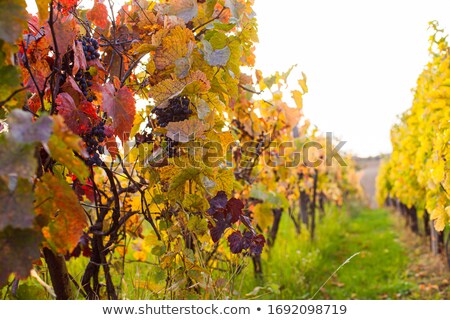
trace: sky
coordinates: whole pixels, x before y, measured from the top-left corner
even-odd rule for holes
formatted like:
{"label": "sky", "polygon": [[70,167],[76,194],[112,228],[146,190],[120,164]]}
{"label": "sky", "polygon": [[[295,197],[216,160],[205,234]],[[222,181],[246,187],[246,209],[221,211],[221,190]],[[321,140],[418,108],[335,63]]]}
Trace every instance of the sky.
{"label": "sky", "polygon": [[[298,65],[290,80],[295,80],[303,72],[307,75],[309,92],[304,98],[304,114],[322,132],[331,132],[338,138],[347,142],[342,150],[361,156],[373,156],[391,151],[390,138],[390,128],[397,120],[397,116],[410,108],[413,96],[411,90],[415,87],[416,79],[428,60],[428,21],[436,20],[450,33],[450,1],[446,0],[337,0],[254,0],[259,26],[259,41],[256,52],[256,67],[268,75],[277,71],[287,71],[291,65]],[[26,0],[30,7],[34,7],[34,0]],[[117,5],[124,0],[117,0]]]}
{"label": "sky", "polygon": [[256,0],[254,8],[258,18],[260,43],[256,46],[257,68],[267,74],[287,70],[291,65],[298,64],[296,76],[300,77],[301,70],[307,75],[309,92],[304,98],[304,114],[322,132],[331,132],[340,139],[347,141],[344,150],[360,156],[371,156],[391,152],[390,139],[390,128],[397,120],[397,116],[411,107],[413,95],[411,91],[414,87],[418,76],[428,60],[428,39],[431,33],[427,30],[429,21],[436,20],[450,33],[450,1],[426,0],[422,1],[382,0],[370,1],[338,0]]}

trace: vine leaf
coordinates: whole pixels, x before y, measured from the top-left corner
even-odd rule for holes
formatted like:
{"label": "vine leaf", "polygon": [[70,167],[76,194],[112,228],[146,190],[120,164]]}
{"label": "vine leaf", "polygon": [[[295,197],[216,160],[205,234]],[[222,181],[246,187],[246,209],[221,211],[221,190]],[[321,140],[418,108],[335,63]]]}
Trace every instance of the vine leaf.
{"label": "vine leaf", "polygon": [[227,203],[226,207],[227,211],[231,214],[231,223],[234,223],[238,221],[240,217],[243,213],[242,210],[244,207],[244,205],[241,200],[235,198],[231,198]]}
{"label": "vine leaf", "polygon": [[[16,89],[20,87],[21,80],[19,71],[16,66],[8,65],[2,66],[0,62],[0,83],[2,84],[0,88],[0,100],[4,100],[8,98],[11,93]],[[5,104],[12,105],[16,102],[15,99],[12,99]],[[4,53],[0,50],[0,55]]]}
{"label": "vine leaf", "polygon": [[229,47],[227,46],[221,49],[214,50],[209,41],[203,40],[202,43],[203,43],[203,47],[205,59],[207,63],[211,66],[223,66],[227,65],[231,55],[231,51]]}
{"label": "vine leaf", "polygon": [[37,121],[33,123],[33,117],[31,113],[18,109],[14,109],[9,116],[8,121],[10,129],[10,134],[12,138],[16,141],[20,143],[29,143],[40,142],[46,144],[49,139],[53,129],[53,122],[51,118],[46,116],[39,117]]}
{"label": "vine leaf", "polygon": [[25,229],[33,227],[33,221],[35,217],[33,203],[34,198],[31,184],[28,180],[19,178],[17,181],[17,185],[11,191],[6,183],[0,180],[0,231],[8,226],[15,228]]}
{"label": "vine leaf", "polygon": [[132,91],[126,87],[122,87],[116,92],[113,84],[109,83],[105,87],[105,91],[103,95],[103,108],[113,120],[113,126],[114,134],[123,142],[128,140],[133,124],[136,112],[135,101]]}
{"label": "vine leaf", "polygon": [[167,131],[166,136],[175,141],[185,143],[195,139],[203,135],[206,129],[204,124],[201,120],[195,119],[188,119],[183,121],[177,122],[170,122],[167,127]]}
{"label": "vine leaf", "polygon": [[6,135],[0,135],[0,143],[2,146],[0,149],[0,175],[8,176],[14,174],[20,177],[27,178],[34,176],[37,166],[37,161],[34,156],[35,148],[34,144],[26,144],[18,143],[12,139],[7,139]]}
{"label": "vine leaf", "polygon": [[39,259],[40,255],[39,245],[41,241],[41,236],[39,232],[31,229],[14,229],[9,227],[0,232],[0,287],[4,286],[7,282],[10,274],[13,273],[19,278],[23,279],[29,276],[33,261]]}
{"label": "vine leaf", "polygon": [[185,186],[186,182],[190,180],[194,181],[200,185],[202,184],[199,178],[201,171],[200,169],[191,167],[179,171],[179,172],[174,174],[174,175],[170,181],[169,190],[168,189],[169,194],[174,198],[178,198],[185,193]]}
{"label": "vine leaf", "polygon": [[155,100],[156,104],[159,108],[164,108],[168,106],[168,100],[180,95],[182,93],[190,95],[207,92],[210,89],[211,85],[205,74],[201,71],[198,70],[190,73],[185,79],[181,80],[175,78],[173,79],[167,79],[160,82],[154,86],[150,90],[150,96]]}
{"label": "vine leaf", "polygon": [[58,115],[53,117],[54,123],[54,134],[49,138],[48,148],[53,159],[68,167],[68,169],[76,175],[81,181],[85,181],[89,175],[89,171],[82,160],[75,156],[71,150],[76,152],[83,156],[87,157],[88,155],[83,147],[81,138],[71,132],[65,124],[63,118]]}
{"label": "vine leaf", "polygon": [[56,44],[61,55],[65,54],[72,46],[76,37],[78,30],[78,26],[76,23],[76,21],[71,14],[67,15],[67,16],[56,19],[53,26],[55,35],[55,39],[53,38],[51,30],[49,25],[47,24],[45,28],[46,35],[49,39],[53,48],[56,48],[55,43],[56,39]]}
{"label": "vine leaf", "polygon": [[106,6],[102,3],[101,3],[97,0],[95,0],[94,5],[92,9],[87,11],[86,16],[89,20],[93,22],[96,26],[102,29],[106,28],[108,24],[108,14]]}
{"label": "vine leaf", "polygon": [[25,0],[14,0],[10,1],[2,1],[0,4],[0,39],[2,39],[9,43],[14,44],[18,37],[21,35],[22,31],[26,25],[27,17],[26,4]]}
{"label": "vine leaf", "polygon": [[58,2],[65,7],[68,8],[72,7],[77,5],[79,0],[59,0]]}
{"label": "vine leaf", "polygon": [[214,242],[217,242],[221,237],[224,232],[227,228],[231,227],[231,224],[237,222],[239,218],[242,213],[242,209],[244,206],[241,200],[233,198],[227,201],[227,194],[223,191],[219,191],[216,196],[209,201],[210,207],[207,212],[211,217],[212,215],[215,225],[209,222],[208,226],[210,230],[211,237]]}
{"label": "vine leaf", "polygon": [[47,20],[48,20],[49,14],[49,6],[50,0],[36,0],[36,5],[38,9],[39,17],[40,21],[43,22]]}
{"label": "vine leaf", "polygon": [[178,26],[170,32],[170,34],[162,39],[162,44],[157,48],[154,59],[155,63],[156,69],[163,70],[168,67],[174,65],[177,60],[189,56],[193,49],[194,45],[194,36],[191,30]]}
{"label": "vine leaf", "polygon": [[168,8],[168,14],[170,15],[174,15],[184,20],[186,24],[198,15],[198,9],[197,0],[172,0],[169,5]]}
{"label": "vine leaf", "polygon": [[204,235],[207,231],[208,230],[207,221],[201,218],[201,216],[198,216],[196,215],[192,217],[191,218],[188,223],[188,229],[192,232],[200,236]]}
{"label": "vine leaf", "polygon": [[56,100],[57,105],[57,109],[59,113],[64,119],[67,126],[75,133],[79,135],[86,133],[94,126],[100,121],[93,104],[87,101],[81,102],[78,107],[75,104],[75,102],[71,95],[65,92],[59,94]]}
{"label": "vine leaf", "polygon": [[80,69],[84,71],[87,70],[87,64],[83,49],[82,42],[78,41],[74,43],[73,47],[74,57],[74,61],[73,65],[72,74],[75,75]]}
{"label": "vine leaf", "polygon": [[80,238],[83,234],[83,230],[87,227],[86,217],[83,209],[79,203],[78,198],[67,182],[47,172],[41,179],[36,188],[36,201],[38,205],[36,209],[36,213],[39,217],[39,221],[45,221],[42,231],[45,238],[52,248],[58,252],[64,254],[72,252],[78,244]]}
{"label": "vine leaf", "polygon": [[231,252],[236,254],[241,252],[244,250],[250,249],[250,254],[260,255],[262,252],[265,243],[265,239],[263,235],[256,235],[249,231],[245,231],[243,235],[240,231],[234,231],[227,239],[229,243],[230,249]]}
{"label": "vine leaf", "polygon": [[184,83],[176,79],[167,79],[160,82],[154,86],[150,90],[150,96],[155,100],[156,104],[159,108],[163,108],[169,106],[164,104],[164,102],[181,94],[185,87]]}

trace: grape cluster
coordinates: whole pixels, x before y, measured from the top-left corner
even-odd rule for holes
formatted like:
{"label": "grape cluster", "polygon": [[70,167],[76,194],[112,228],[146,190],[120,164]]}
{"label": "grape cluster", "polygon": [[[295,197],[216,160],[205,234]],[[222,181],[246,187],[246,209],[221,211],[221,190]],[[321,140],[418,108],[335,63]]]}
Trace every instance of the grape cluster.
{"label": "grape cluster", "polygon": [[100,166],[102,163],[102,161],[99,154],[104,154],[104,147],[100,144],[104,142],[106,137],[104,123],[100,122],[97,126],[93,127],[89,133],[83,135],[83,139],[86,144],[86,150],[90,157],[86,160],[86,164],[90,166],[95,165]]}
{"label": "grape cluster", "polygon": [[160,127],[166,127],[169,122],[177,122],[182,121],[188,119],[191,114],[192,114],[192,110],[189,110],[190,100],[185,96],[174,98],[169,100],[169,106],[163,109],[159,108],[155,108],[152,112],[157,116],[157,122]]}
{"label": "grape cluster", "polygon": [[82,44],[84,53],[86,60],[87,61],[89,61],[97,59],[100,57],[100,53],[98,52],[99,46],[98,41],[93,38],[88,38],[90,37],[83,36],[82,40]]}
{"label": "grape cluster", "polygon": [[94,100],[94,96],[90,93],[89,87],[93,86],[92,85],[92,79],[93,79],[92,75],[88,72],[84,72],[80,70],[76,73],[75,78],[75,80],[78,84],[83,94],[90,103]]}

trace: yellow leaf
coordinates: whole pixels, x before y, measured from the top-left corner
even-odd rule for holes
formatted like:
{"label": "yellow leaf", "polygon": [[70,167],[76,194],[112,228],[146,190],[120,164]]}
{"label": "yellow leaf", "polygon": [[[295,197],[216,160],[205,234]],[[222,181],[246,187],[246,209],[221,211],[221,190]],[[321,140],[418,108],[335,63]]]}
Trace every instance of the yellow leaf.
{"label": "yellow leaf", "polygon": [[47,20],[49,15],[49,6],[50,0],[36,0],[36,5],[38,9],[39,14],[39,18],[41,22],[43,22]]}
{"label": "yellow leaf", "polygon": [[262,230],[265,230],[272,226],[273,222],[273,216],[271,204],[267,203],[261,203],[263,204],[258,204],[254,207],[253,211],[255,222],[260,226]]}
{"label": "yellow leaf", "polygon": [[292,93],[292,97],[294,100],[298,109],[302,109],[303,107],[303,95],[300,91],[296,90],[293,90]]}
{"label": "yellow leaf", "polygon": [[206,211],[209,207],[209,204],[205,198],[195,194],[188,194],[183,201],[183,207],[188,210],[192,212],[202,212]]}
{"label": "yellow leaf", "polygon": [[162,44],[156,51],[154,59],[156,68],[159,70],[162,70],[169,66],[174,65],[176,60],[187,56],[193,48],[195,39],[193,34],[191,30],[178,26],[171,30],[170,34],[162,39]]}
{"label": "yellow leaf", "polygon": [[306,83],[307,79],[306,75],[302,72],[302,76],[303,78],[299,80],[298,81],[298,82],[301,87],[303,91],[303,95],[304,94],[308,93],[308,88]]}
{"label": "yellow leaf", "polygon": [[206,75],[201,71],[197,70],[197,71],[190,73],[186,79],[183,81],[187,84],[184,90],[184,93],[188,95],[191,94],[195,94],[207,92],[211,87],[209,80],[208,80]]}

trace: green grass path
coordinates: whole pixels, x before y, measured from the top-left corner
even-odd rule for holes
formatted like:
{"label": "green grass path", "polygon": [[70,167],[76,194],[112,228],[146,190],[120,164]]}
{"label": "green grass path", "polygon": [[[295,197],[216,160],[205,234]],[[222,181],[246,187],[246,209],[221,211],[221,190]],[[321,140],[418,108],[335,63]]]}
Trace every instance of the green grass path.
{"label": "green grass path", "polygon": [[[318,223],[316,240],[311,243],[307,232],[303,231],[300,236],[295,234],[292,223],[287,216],[283,217],[276,244],[263,259],[264,281],[257,282],[251,273],[247,273],[243,293],[249,292],[255,287],[267,289],[257,291],[255,297],[267,299],[309,299],[313,297],[319,299],[406,299],[415,285],[408,280],[408,272],[409,258],[405,248],[398,238],[392,214],[382,209],[374,210],[358,206],[346,209],[329,208],[325,216]],[[314,295],[333,273],[349,258],[359,252],[333,276],[314,297]]]}
{"label": "green grass path", "polygon": [[407,281],[407,274],[408,256],[398,238],[394,226],[392,214],[382,209],[373,210],[361,207],[350,210],[350,217],[342,222],[341,227],[331,237],[325,247],[321,248],[320,260],[314,277],[316,281],[319,275],[330,275],[347,259],[355,253],[360,252],[349,263],[345,264],[323,288],[316,298],[346,299],[353,298],[359,299],[402,298],[409,293],[412,284]]}

